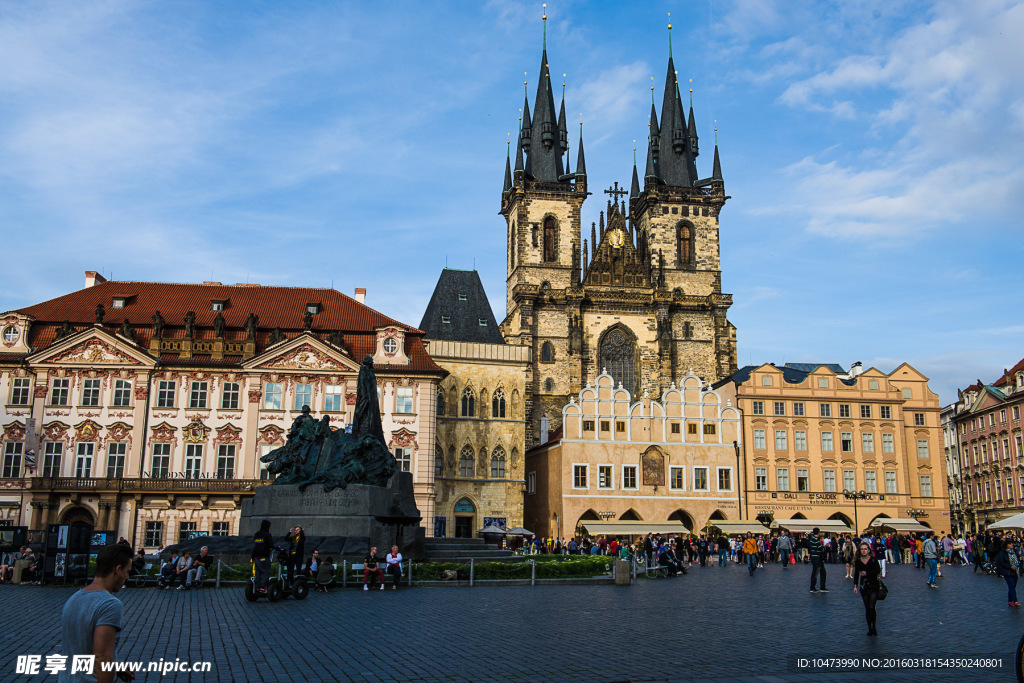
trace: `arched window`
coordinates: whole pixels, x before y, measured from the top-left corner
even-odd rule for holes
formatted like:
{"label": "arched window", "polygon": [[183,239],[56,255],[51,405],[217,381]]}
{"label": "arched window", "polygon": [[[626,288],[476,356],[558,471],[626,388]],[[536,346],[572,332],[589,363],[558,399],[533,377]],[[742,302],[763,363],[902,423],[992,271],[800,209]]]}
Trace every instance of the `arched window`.
{"label": "arched window", "polygon": [[475,396],[472,390],[468,386],[463,392],[462,397],[461,412],[461,416],[466,417],[475,417]]}
{"label": "arched window", "polygon": [[550,392],[554,391],[554,380],[551,378],[547,378],[544,383],[544,391]]}
{"label": "arched window", "polygon": [[544,262],[552,262],[556,261],[556,226],[554,218],[549,217],[544,220],[543,241],[543,258]]}
{"label": "arched window", "polygon": [[677,237],[679,266],[683,268],[688,268],[693,266],[694,260],[693,227],[685,223],[680,223],[677,228]]}
{"label": "arched window", "polygon": [[437,416],[445,416],[445,397],[443,389],[439,389],[437,393]]}
{"label": "arched window", "polygon": [[474,465],[474,452],[471,446],[467,445],[463,447],[460,455],[459,464],[459,468],[460,476],[463,477],[469,478],[473,477]]}
{"label": "arched window", "polygon": [[608,372],[612,377],[616,385],[620,385],[632,394],[636,394],[635,378],[636,356],[636,349],[634,340],[624,329],[616,328],[607,333],[601,342],[600,349],[600,367]]}
{"label": "arched window", "polygon": [[492,399],[492,418],[504,418],[506,413],[506,402],[504,393],[502,389],[499,388],[495,390]]}
{"label": "arched window", "polygon": [[435,445],[435,460],[434,467],[435,477],[440,477],[443,475],[444,461],[444,452],[440,445]]}
{"label": "arched window", "polygon": [[493,451],[491,459],[491,478],[496,479],[501,479],[505,478],[506,458],[505,453],[502,447],[498,446]]}
{"label": "arched window", "polygon": [[549,342],[544,342],[541,353],[543,362],[554,362],[554,354],[553,345]]}

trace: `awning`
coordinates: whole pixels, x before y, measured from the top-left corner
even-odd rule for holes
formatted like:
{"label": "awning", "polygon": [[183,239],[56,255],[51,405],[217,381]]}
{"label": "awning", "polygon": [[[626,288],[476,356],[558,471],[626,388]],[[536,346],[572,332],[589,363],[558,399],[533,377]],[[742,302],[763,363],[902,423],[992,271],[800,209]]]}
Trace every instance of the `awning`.
{"label": "awning", "polygon": [[839,520],[819,520],[797,519],[790,519],[788,520],[775,520],[772,524],[772,528],[780,528],[795,532],[810,532],[817,526],[822,533],[847,533],[853,531],[845,523]]}
{"label": "awning", "polygon": [[757,534],[768,533],[769,529],[759,522],[755,520],[710,520],[706,526],[717,528],[726,535],[752,533]]}
{"label": "awning", "polygon": [[926,532],[931,530],[929,528],[919,523],[916,519],[910,518],[877,518],[870,524],[871,528],[886,528],[894,531],[907,532]]}
{"label": "awning", "polygon": [[690,530],[685,527],[681,521],[663,521],[622,520],[618,521],[582,521],[582,526],[588,534],[609,536],[620,535],[645,535],[649,533],[689,533]]}
{"label": "awning", "polygon": [[1024,513],[1020,513],[994,523],[986,527],[989,529],[995,529],[1024,530]]}
{"label": "awning", "polygon": [[478,533],[483,534],[494,534],[505,535],[507,532],[499,527],[494,525],[489,525],[478,531]]}

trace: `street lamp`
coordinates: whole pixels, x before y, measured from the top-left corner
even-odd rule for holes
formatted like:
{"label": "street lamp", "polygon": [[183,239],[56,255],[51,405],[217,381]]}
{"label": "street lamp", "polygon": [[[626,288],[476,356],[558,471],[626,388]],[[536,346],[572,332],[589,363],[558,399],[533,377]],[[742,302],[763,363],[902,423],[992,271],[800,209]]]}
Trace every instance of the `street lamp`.
{"label": "street lamp", "polygon": [[907,509],[906,512],[907,516],[916,519],[921,516],[928,514],[925,510],[921,509],[911,509]]}
{"label": "street lamp", "polygon": [[857,500],[868,500],[869,494],[862,490],[857,492],[847,489],[842,493],[847,500],[852,500],[854,505],[856,533],[860,533],[857,509]]}

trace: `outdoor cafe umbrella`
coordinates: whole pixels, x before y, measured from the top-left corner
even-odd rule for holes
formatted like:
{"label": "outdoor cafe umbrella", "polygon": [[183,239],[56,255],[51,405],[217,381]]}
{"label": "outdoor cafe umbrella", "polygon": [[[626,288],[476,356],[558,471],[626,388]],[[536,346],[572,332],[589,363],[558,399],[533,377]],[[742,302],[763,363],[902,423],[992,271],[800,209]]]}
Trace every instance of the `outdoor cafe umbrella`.
{"label": "outdoor cafe umbrella", "polygon": [[520,536],[534,536],[534,533],[520,526],[521,527],[516,527],[506,532],[507,535]]}
{"label": "outdoor cafe umbrella", "polygon": [[493,524],[489,524],[489,525],[480,530],[478,533],[485,534],[492,534],[505,535],[508,533],[503,529]]}
{"label": "outdoor cafe umbrella", "polygon": [[988,529],[999,529],[1020,530],[1024,530],[1024,513],[1020,513],[989,525]]}

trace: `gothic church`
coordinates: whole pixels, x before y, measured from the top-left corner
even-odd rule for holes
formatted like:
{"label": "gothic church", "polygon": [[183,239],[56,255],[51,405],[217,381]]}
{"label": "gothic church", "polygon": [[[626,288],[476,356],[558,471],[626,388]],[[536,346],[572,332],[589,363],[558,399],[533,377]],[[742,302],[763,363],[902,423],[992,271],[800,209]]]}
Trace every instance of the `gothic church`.
{"label": "gothic church", "polygon": [[612,187],[598,224],[591,224],[589,238],[582,235],[580,211],[589,193],[581,130],[575,172],[570,167],[565,99],[556,113],[545,43],[532,115],[527,96],[514,161],[507,158],[500,213],[506,220],[508,247],[506,317],[500,328],[508,344],[528,346],[532,351],[525,382],[526,448],[542,443],[542,426],[553,432],[559,427],[563,406],[604,369],[637,400],[646,395],[656,399],[691,370],[708,384],[736,371],[736,329],[726,318],[733,296],[722,292],[719,247],[719,213],[727,200],[716,143],[711,177],[700,178],[697,171],[698,139],[692,104],[685,116],[670,49],[660,121],[653,100],[643,190],[635,163],[629,192]]}

